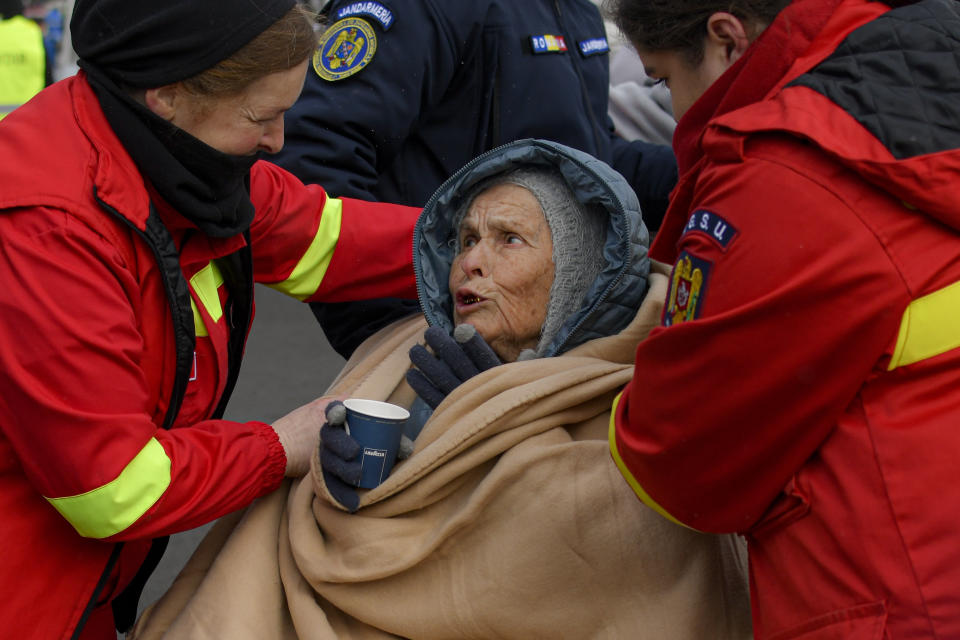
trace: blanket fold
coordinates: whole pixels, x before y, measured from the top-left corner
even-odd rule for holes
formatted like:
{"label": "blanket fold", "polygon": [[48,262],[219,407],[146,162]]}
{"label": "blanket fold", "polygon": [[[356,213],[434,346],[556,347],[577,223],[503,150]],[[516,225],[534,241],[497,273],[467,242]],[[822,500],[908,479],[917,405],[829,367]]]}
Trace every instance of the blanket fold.
{"label": "blanket fold", "polygon": [[[399,463],[384,484],[362,494],[359,512],[350,515],[328,498],[316,456],[309,476],[258,501],[244,514],[214,528],[168,593],[140,619],[133,636],[139,640],[156,638],[256,640],[267,638],[318,640],[382,638],[600,638],[697,640],[751,637],[744,548],[736,537],[703,535],[671,524],[638,502],[610,459],[606,436],[612,399],[631,378],[634,347],[659,320],[667,278],[653,274],[650,293],[632,324],[619,335],[591,341],[561,356],[504,365],[470,379],[444,399],[418,437],[412,457]],[[426,323],[420,318],[395,323],[363,345],[327,393],[409,404],[413,396],[403,380],[409,347],[421,338]]]}

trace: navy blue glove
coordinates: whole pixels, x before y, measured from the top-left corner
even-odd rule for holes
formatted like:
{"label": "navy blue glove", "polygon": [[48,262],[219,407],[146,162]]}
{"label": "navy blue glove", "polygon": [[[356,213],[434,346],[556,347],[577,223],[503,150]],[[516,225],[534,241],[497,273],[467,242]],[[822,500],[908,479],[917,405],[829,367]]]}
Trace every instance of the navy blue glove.
{"label": "navy blue glove", "polygon": [[345,431],[346,409],[341,401],[332,401],[326,408],[326,421],[320,431],[320,463],[325,484],[332,497],[352,513],[358,509],[359,497],[355,489],[361,477],[361,463],[359,455],[362,450],[361,445]]}
{"label": "navy blue glove", "polygon": [[441,327],[434,326],[427,329],[424,336],[433,353],[419,344],[412,347],[409,353],[411,361],[416,368],[411,368],[406,374],[406,380],[418,395],[429,405],[435,409],[449,393],[463,382],[481,372],[502,364],[497,356],[472,325],[462,324],[455,328],[452,338]]}

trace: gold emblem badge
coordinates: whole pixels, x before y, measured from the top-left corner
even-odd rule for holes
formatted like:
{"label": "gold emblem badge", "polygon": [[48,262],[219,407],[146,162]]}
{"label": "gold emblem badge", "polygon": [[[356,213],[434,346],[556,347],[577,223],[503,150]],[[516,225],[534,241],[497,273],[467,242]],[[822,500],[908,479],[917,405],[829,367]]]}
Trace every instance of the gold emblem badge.
{"label": "gold emblem badge", "polygon": [[323,34],[313,58],[313,68],[320,77],[329,81],[337,81],[354,75],[367,65],[372,59],[377,49],[377,39],[372,26],[366,21],[360,18],[346,18],[336,22]]}
{"label": "gold emblem badge", "polygon": [[664,325],[669,326],[691,320],[697,317],[705,289],[710,267],[709,262],[683,252],[675,265],[671,279],[670,292],[668,296],[668,304],[664,317]]}

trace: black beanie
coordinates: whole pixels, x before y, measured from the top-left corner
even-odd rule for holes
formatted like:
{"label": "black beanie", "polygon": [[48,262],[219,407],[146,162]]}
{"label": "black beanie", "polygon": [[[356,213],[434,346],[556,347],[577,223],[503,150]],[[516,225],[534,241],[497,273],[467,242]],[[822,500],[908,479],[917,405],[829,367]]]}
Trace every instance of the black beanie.
{"label": "black beanie", "polygon": [[81,67],[92,65],[110,76],[114,81],[136,88],[154,88],[186,79],[206,70],[232,55],[282,17],[296,5],[296,0],[77,0],[70,25],[73,46],[80,60]]}
{"label": "black beanie", "polygon": [[23,14],[24,10],[24,5],[22,0],[0,0],[0,18],[7,19]]}

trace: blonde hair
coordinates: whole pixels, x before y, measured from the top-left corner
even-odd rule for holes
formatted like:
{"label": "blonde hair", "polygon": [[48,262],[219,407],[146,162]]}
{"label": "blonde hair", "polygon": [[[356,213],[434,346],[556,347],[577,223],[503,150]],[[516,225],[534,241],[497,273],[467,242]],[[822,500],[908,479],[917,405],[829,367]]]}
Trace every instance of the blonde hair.
{"label": "blonde hair", "polygon": [[317,36],[314,28],[317,18],[315,13],[299,4],[235,53],[210,68],[182,81],[181,85],[189,93],[199,98],[215,98],[235,95],[240,93],[255,81],[270,74],[291,69],[312,56],[317,44]]}

